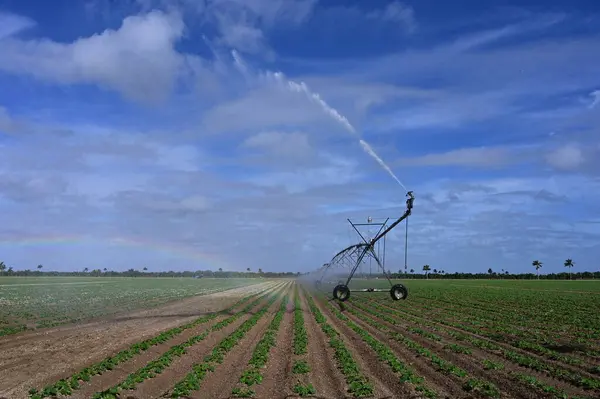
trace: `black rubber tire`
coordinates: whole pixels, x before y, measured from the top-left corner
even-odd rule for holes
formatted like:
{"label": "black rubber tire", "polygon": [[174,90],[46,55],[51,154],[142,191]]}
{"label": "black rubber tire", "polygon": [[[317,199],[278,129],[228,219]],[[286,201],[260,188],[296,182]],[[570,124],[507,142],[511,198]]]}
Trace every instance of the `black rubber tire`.
{"label": "black rubber tire", "polygon": [[334,298],[342,302],[347,301],[350,297],[350,292],[349,288],[345,285],[343,284],[339,284],[334,288],[333,293]]}
{"label": "black rubber tire", "polygon": [[408,295],[408,291],[406,287],[404,285],[400,284],[396,284],[390,288],[390,295],[392,299],[396,301],[399,300],[403,300],[407,299]]}

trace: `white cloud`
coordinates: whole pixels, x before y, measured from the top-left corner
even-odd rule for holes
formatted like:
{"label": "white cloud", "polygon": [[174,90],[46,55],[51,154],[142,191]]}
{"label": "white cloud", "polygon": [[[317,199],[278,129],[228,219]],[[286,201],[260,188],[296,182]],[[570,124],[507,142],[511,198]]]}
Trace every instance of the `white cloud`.
{"label": "white cloud", "polygon": [[33,27],[36,25],[35,21],[27,17],[10,13],[0,11],[0,40],[17,34],[20,32]]}
{"label": "white cloud", "polygon": [[439,128],[448,129],[461,127],[468,123],[484,121],[496,117],[510,114],[517,110],[515,106],[510,103],[515,94],[505,90],[499,90],[475,94],[450,92],[443,93],[432,99],[426,99],[411,101],[404,101],[401,107],[396,111],[380,117],[373,127],[378,130],[392,132],[398,129],[405,130],[432,128]]}
{"label": "white cloud", "polygon": [[541,14],[528,17],[525,21],[489,30],[478,32],[461,37],[450,45],[446,45],[442,47],[443,51],[452,52],[464,52],[476,49],[481,47],[501,40],[505,38],[518,36],[530,32],[543,30],[551,27],[565,20],[566,16],[563,14]]}
{"label": "white cloud", "polygon": [[39,79],[65,84],[90,83],[118,91],[127,97],[141,101],[153,101],[165,98],[173,88],[185,65],[183,56],[176,51],[174,47],[176,41],[182,37],[184,25],[180,17],[175,14],[168,15],[155,10],[145,15],[126,17],[118,30],[106,30],[101,33],[66,44],[45,40],[29,40],[7,39],[2,42],[3,50],[0,54],[0,69],[15,74],[29,74]]}
{"label": "white cloud", "polygon": [[254,54],[263,54],[267,53],[271,54],[266,39],[262,30],[256,27],[244,24],[245,23],[229,21],[226,16],[219,16],[221,35],[219,39],[219,44],[238,49],[247,53]]}
{"label": "white cloud", "polygon": [[591,91],[590,95],[593,99],[591,103],[590,103],[588,107],[591,109],[595,107],[596,105],[600,103],[600,90],[596,90],[592,92]]}
{"label": "white cloud", "polygon": [[231,132],[279,129],[283,127],[296,126],[309,127],[319,125],[321,129],[333,128],[341,131],[339,125],[324,113],[318,104],[309,102],[304,95],[291,92],[285,89],[267,85],[263,85],[234,100],[220,103],[207,112],[203,119],[203,130],[215,132]]}
{"label": "white cloud", "polygon": [[265,32],[276,26],[288,28],[297,26],[307,20],[317,0],[212,0],[207,2],[206,7],[203,11],[204,17],[209,21],[215,21],[220,34],[218,40],[221,44],[238,49],[242,52],[272,58],[274,54],[269,47]]}
{"label": "white cloud", "polygon": [[15,122],[11,116],[6,109],[6,108],[0,106],[0,132],[13,133],[15,129]]}
{"label": "white cloud", "polygon": [[568,144],[559,148],[558,148],[546,156],[547,162],[553,167],[564,170],[574,170],[581,166],[585,161],[582,149],[576,144]]}
{"label": "white cloud", "polygon": [[226,13],[239,16],[239,18],[244,18],[258,24],[268,27],[279,25],[296,26],[304,22],[310,15],[314,6],[315,6],[318,0],[209,0],[207,10],[214,13]]}
{"label": "white cloud", "polygon": [[417,24],[413,8],[398,1],[394,1],[387,4],[385,8],[371,11],[367,14],[367,18],[381,20],[387,22],[397,23],[402,25],[408,33],[414,33],[417,29]]}
{"label": "white cloud", "polygon": [[252,136],[246,139],[243,144],[246,148],[258,149],[262,150],[278,157],[287,158],[304,158],[310,155],[313,150],[306,134],[298,132],[287,132],[265,131]]}
{"label": "white cloud", "polygon": [[523,157],[524,149],[518,149],[506,147],[482,147],[478,148],[465,148],[457,149],[442,153],[436,153],[428,154],[418,157],[402,158],[394,163],[398,165],[417,166],[469,166],[478,167],[485,166],[489,167],[498,166],[526,161]]}
{"label": "white cloud", "polygon": [[352,160],[332,155],[324,157],[325,163],[318,165],[310,165],[291,171],[280,171],[274,170],[249,179],[251,183],[266,187],[283,187],[290,193],[302,193],[312,188],[341,185],[342,186],[359,180],[363,177],[363,173],[359,171],[357,163]]}

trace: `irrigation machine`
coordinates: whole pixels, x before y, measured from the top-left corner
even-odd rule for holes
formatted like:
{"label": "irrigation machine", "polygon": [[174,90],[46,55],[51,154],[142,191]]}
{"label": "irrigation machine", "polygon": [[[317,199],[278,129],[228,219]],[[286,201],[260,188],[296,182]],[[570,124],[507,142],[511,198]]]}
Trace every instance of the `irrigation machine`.
{"label": "irrigation machine", "polygon": [[[316,289],[328,291],[333,287],[333,298],[342,302],[348,300],[351,292],[389,292],[392,299],[396,301],[408,298],[408,289],[402,284],[392,282],[389,275],[385,268],[385,238],[388,233],[406,219],[405,250],[405,269],[406,263],[408,228],[408,218],[411,214],[415,197],[411,190],[406,195],[406,209],[403,215],[388,225],[389,217],[383,223],[374,223],[370,217],[367,224],[355,223],[348,219],[353,228],[363,241],[352,245],[351,245],[335,254],[331,260],[314,273]],[[350,289],[350,282],[365,265],[373,266],[373,262],[390,284],[390,289],[372,288],[364,288]],[[368,225],[380,227],[373,238],[366,238],[357,227]],[[383,243],[383,251],[380,249]]]}

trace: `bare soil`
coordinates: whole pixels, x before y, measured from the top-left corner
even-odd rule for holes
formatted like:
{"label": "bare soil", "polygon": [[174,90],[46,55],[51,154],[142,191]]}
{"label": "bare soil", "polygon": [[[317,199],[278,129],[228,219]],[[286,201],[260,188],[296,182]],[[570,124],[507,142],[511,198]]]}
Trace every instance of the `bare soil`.
{"label": "bare soil", "polygon": [[293,359],[293,337],[294,333],[293,329],[293,295],[290,295],[290,303],[292,306],[287,308],[280,326],[277,336],[276,345],[270,351],[269,359],[265,368],[262,372],[265,381],[254,389],[258,398],[270,398],[274,399],[285,398],[292,394],[292,390],[294,383],[294,374],[292,373]]}

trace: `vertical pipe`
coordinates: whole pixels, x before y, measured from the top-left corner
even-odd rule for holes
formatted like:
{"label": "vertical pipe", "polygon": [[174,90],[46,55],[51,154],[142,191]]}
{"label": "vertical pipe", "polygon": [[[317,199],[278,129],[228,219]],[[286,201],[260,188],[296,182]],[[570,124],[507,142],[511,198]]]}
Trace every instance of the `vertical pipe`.
{"label": "vertical pipe", "polygon": [[407,273],[407,252],[408,234],[408,220],[409,218],[407,216],[406,221],[405,240],[405,273]]}
{"label": "vertical pipe", "polygon": [[386,248],[386,238],[384,235],[383,244],[383,266],[384,270],[386,270],[385,267]]}

